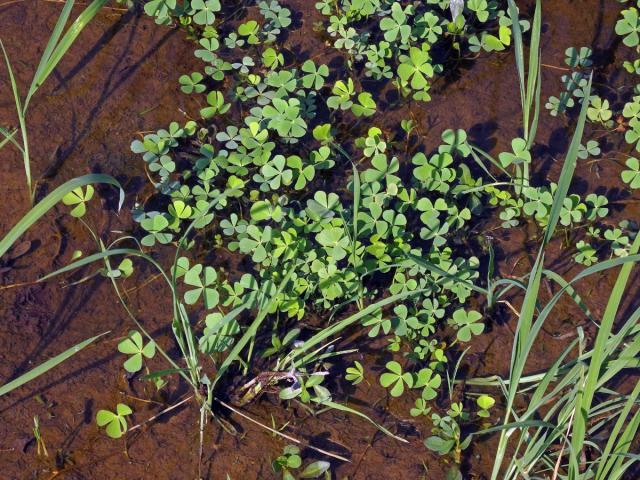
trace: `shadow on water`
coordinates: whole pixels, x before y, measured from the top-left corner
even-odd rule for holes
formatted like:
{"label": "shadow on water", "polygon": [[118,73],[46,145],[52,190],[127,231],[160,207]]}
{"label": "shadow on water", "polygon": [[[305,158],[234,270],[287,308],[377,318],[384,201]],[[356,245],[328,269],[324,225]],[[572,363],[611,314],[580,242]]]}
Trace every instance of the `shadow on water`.
{"label": "shadow on water", "polygon": [[[121,17],[99,40],[92,48],[71,70],[68,74],[62,77],[58,77],[59,83],[54,91],[66,90],[68,82],[82,70],[88,68],[97,53],[108,44],[125,25],[131,28],[124,43],[124,47],[114,63],[106,73],[104,83],[100,94],[86,116],[86,121],[80,120],[74,106],[72,105],[73,120],[70,133],[71,138],[67,145],[60,148],[56,153],[54,167],[46,170],[46,177],[54,177],[73,153],[78,145],[93,131],[94,123],[100,112],[111,96],[117,94],[118,90],[129,80],[146,61],[156,54],[161,47],[175,34],[177,30],[169,30],[132,65],[123,66],[125,60],[136,45],[136,34],[140,26],[141,13],[129,12]],[[38,195],[43,196],[47,193],[41,190]],[[133,24],[129,23],[133,20]]]}

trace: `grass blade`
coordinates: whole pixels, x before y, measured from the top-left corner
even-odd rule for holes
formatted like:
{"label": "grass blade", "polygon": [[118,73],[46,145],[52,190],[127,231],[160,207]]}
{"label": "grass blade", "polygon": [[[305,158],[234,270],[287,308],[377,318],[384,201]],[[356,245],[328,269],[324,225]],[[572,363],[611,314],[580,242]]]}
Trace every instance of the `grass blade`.
{"label": "grass blade", "polygon": [[[530,276],[519,318],[512,353],[506,411],[504,423],[508,423],[517,393],[517,386],[521,379],[531,346],[549,311],[550,304],[545,307],[545,315],[541,314],[535,326],[533,322],[543,269],[545,249],[552,237],[558,222],[562,206],[567,194],[576,168],[578,151],[582,138],[590,96],[592,77],[584,89],[584,99],[575,131],[561,171],[558,187],[554,195],[550,216],[539,251]],[[508,437],[513,430],[502,430],[493,467],[491,479],[497,480],[506,451]],[[535,334],[531,331],[534,326]],[[513,6],[512,0],[509,5]]]}
{"label": "grass blade", "polygon": [[[614,470],[615,464],[622,461],[620,454],[627,453],[631,442],[635,436],[636,431],[638,427],[636,419],[629,424],[626,430],[620,438],[619,435],[630,412],[640,394],[640,382],[637,382],[635,388],[629,396],[610,434],[609,438],[601,457],[606,460],[600,462],[594,478],[597,480],[605,480],[609,477],[609,473]],[[613,454],[619,457],[612,457]]]}
{"label": "grass blade", "polygon": [[564,289],[569,296],[573,299],[576,304],[591,321],[595,321],[589,309],[580,296],[576,291],[574,287],[568,283],[559,275],[555,272],[545,269],[543,272],[544,275],[557,283],[560,287]]}
{"label": "grass blade", "polygon": [[29,192],[29,196],[32,201],[33,197],[32,180],[30,166],[30,160],[27,135],[26,123],[19,92],[11,64],[4,45],[0,39],[0,47],[3,53],[13,93],[15,106],[17,114],[23,143],[22,147],[18,147],[23,156],[23,160],[25,175]]}
{"label": "grass blade", "polygon": [[[526,107],[525,76],[524,55],[524,51],[522,35],[522,31],[519,22],[519,18],[518,9],[513,0],[508,0],[508,10],[512,23],[512,31],[514,43],[515,57],[519,80],[519,84],[523,114],[526,119]],[[528,129],[528,122],[524,121],[524,128]]]}
{"label": "grass blade", "polygon": [[[573,137],[566,156],[560,176],[552,207],[549,216],[549,222],[544,234],[543,243],[543,248],[549,243],[559,220],[561,210],[575,171],[577,163],[578,153],[582,140],[585,125],[591,90],[593,76],[592,73],[586,86],[583,90],[583,101]],[[556,198],[562,201],[556,202]]]}
{"label": "grass blade", "polygon": [[38,282],[44,282],[54,277],[74,270],[109,257],[121,255],[128,255],[141,257],[153,264],[160,272],[167,282],[171,285],[169,278],[157,262],[151,257],[136,249],[122,248],[117,249],[107,250],[83,257],[48,274],[38,279]]}
{"label": "grass blade", "polygon": [[540,106],[541,75],[540,54],[541,18],[541,9],[540,0],[536,0],[536,5],[531,30],[531,34],[526,94],[525,103],[527,111],[527,122],[528,122],[530,114],[530,109],[534,106],[534,116],[530,125],[526,123],[525,127],[527,131],[525,139],[529,148],[533,145],[539,116]]}
{"label": "grass blade", "polygon": [[[512,25],[516,64],[518,73],[523,119],[524,137],[529,148],[533,144],[539,116],[540,78],[540,46],[541,24],[541,7],[540,0],[536,0],[536,7],[532,24],[528,70],[525,75],[525,66],[524,45],[517,6],[513,0],[508,0],[508,10]],[[530,124],[531,108],[535,98],[534,119]],[[528,172],[524,176],[528,182]]]}
{"label": "grass blade", "polygon": [[233,362],[237,360],[240,354],[248,342],[256,336],[258,329],[266,317],[271,306],[276,299],[282,292],[288,283],[294,271],[293,265],[291,266],[282,280],[276,292],[268,301],[268,304],[259,309],[257,316],[220,366],[212,383],[212,388],[222,378]]}
{"label": "grass blade", "polygon": [[473,158],[476,163],[481,166],[483,170],[489,174],[495,181],[496,179],[489,171],[484,164],[478,155],[479,154],[487,160],[504,174],[511,177],[511,174],[494,158],[487,152],[476,146],[470,144],[471,152]]}
{"label": "grass blade", "polygon": [[395,439],[404,443],[410,443],[405,439],[397,436],[392,433],[387,429],[374,421],[368,416],[361,412],[345,405],[337,403],[332,401],[326,400],[317,401],[318,404],[324,406],[337,410],[347,412],[363,418],[372,424],[381,431],[387,435]]}
{"label": "grass blade", "polygon": [[28,93],[24,111],[26,111],[29,101],[31,97],[42,83],[40,81],[40,85],[36,85],[36,79],[40,78],[45,67],[49,60],[54,49],[57,44],[70,15],[75,2],[74,0],[67,0],[57,20],[50,38],[41,57],[41,58],[30,87]]}
{"label": "grass blade", "polygon": [[109,175],[101,174],[88,174],[68,181],[57,188],[31,209],[0,241],[0,257],[5,254],[8,250],[18,238],[53,207],[62,200],[65,195],[75,189],[90,184],[94,184],[101,183],[115,185],[120,191],[119,208],[121,208],[124,198],[124,191],[118,181]]}
{"label": "grass blade", "polygon": [[16,129],[11,132],[1,127],[0,128],[0,134],[2,134],[5,138],[0,143],[0,149],[4,147],[4,146],[7,142],[11,142],[20,152],[24,154],[24,151],[14,138],[15,134],[19,131]]}
{"label": "grass blade", "polygon": [[94,0],[76,19],[70,26],[66,33],[60,38],[62,29],[68,18],[73,4],[73,0],[67,0],[62,13],[58,20],[53,33],[49,41],[33,79],[25,100],[24,110],[26,111],[31,98],[52,72],[85,27],[95,16],[98,12],[107,2],[107,0]]}
{"label": "grass blade", "polygon": [[[605,359],[606,343],[612,330],[632,268],[635,264],[630,262],[622,266],[606,307],[598,331],[593,349],[593,355],[589,363],[587,376],[584,388],[577,401],[577,413],[573,428],[572,445],[571,454],[579,457],[584,444],[589,414],[596,391],[601,368]],[[630,254],[635,256],[640,248],[640,236],[637,236],[632,245]],[[580,473],[571,468],[569,474],[575,476]]]}
{"label": "grass blade", "polygon": [[45,373],[74,355],[92,343],[99,338],[109,333],[108,331],[88,339],[74,346],[60,354],[48,360],[12,381],[0,387],[0,397],[6,394]]}

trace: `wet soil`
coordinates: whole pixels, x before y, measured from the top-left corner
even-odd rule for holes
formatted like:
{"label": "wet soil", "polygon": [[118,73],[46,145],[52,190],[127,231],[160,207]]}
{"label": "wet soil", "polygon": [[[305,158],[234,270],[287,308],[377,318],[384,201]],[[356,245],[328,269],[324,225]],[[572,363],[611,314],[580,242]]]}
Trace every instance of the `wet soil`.
{"label": "wet soil", "polygon": [[[12,479],[173,479],[212,478],[252,479],[273,478],[269,461],[278,455],[286,442],[235,414],[227,418],[238,432],[231,436],[217,422],[206,427],[202,471],[198,470],[199,412],[190,402],[118,441],[107,440],[94,423],[96,411],[122,401],[134,407],[133,424],[138,424],[190,394],[186,387],[173,379],[161,396],[145,390],[144,383],[126,378],[115,345],[131,326],[109,283],[99,276],[75,287],[52,281],[40,284],[28,283],[68,262],[73,250],[94,251],[93,241],[82,227],[57,207],[26,234],[28,250],[0,274],[0,378],[8,380],[88,337],[108,330],[112,333],[53,371],[0,399],[0,477]],[[92,208],[88,219],[105,238],[111,231],[131,231],[130,207],[148,193],[143,163],[128,150],[136,132],[160,128],[197,110],[191,99],[179,92],[177,77],[198,67],[191,44],[181,32],[156,25],[143,15],[106,8],[97,16],[34,99],[28,120],[35,178],[39,179],[38,197],[70,178],[95,171],[116,175],[128,193],[124,210],[115,213],[112,190],[98,188],[101,208]],[[428,435],[428,421],[412,419],[408,414],[413,398],[391,399],[374,380],[389,357],[381,351],[386,342],[353,335],[343,340],[361,349],[348,359],[365,363],[370,381],[354,388],[338,384],[335,395],[410,441],[404,445],[379,433],[370,423],[351,415],[327,411],[315,417],[300,409],[286,409],[268,396],[247,408],[246,413],[264,424],[282,426],[287,434],[349,458],[349,464],[332,461],[335,478],[366,479],[444,479],[448,464],[425,449],[421,441]],[[417,120],[422,143],[431,151],[445,128],[467,128],[473,142],[494,153],[507,150],[521,123],[514,58],[510,52],[486,55],[460,65],[459,70],[434,87],[433,101],[423,106],[407,105],[375,122],[390,129],[409,112]],[[560,93],[566,47],[593,46],[598,74],[596,81],[623,86],[620,64],[628,54],[613,31],[620,6],[614,0],[544,1],[543,68],[543,99]],[[25,1],[0,4],[0,35],[13,62],[19,85],[26,89],[62,5],[54,2]],[[620,191],[621,151],[629,151],[620,136],[610,135],[599,163],[580,163],[573,189],[577,192],[595,191],[615,197],[611,224],[625,218],[638,219],[638,200]],[[127,297],[137,316],[167,350],[173,351],[168,294],[144,269],[126,281]],[[506,311],[489,319],[489,331],[472,343],[462,375],[507,374],[515,321]],[[6,232],[29,208],[20,156],[7,146],[1,152],[0,189],[6,210],[0,217],[0,232]],[[536,149],[538,178],[556,178],[572,133],[572,121],[543,114]],[[533,228],[491,232],[499,257],[498,274],[518,276],[531,270],[538,232]],[[564,348],[583,317],[568,304],[559,306],[536,344],[529,367],[533,371],[545,367]],[[319,17],[308,0],[284,1],[294,11],[299,28],[288,35],[288,49],[304,57],[333,54],[311,30]],[[484,478],[493,462],[494,438],[475,442],[465,456],[465,478]],[[609,273],[580,283],[581,290],[596,318],[601,315],[614,277]],[[0,68],[0,124],[17,124],[5,70]],[[50,457],[38,458],[32,436],[33,415],[38,415]],[[547,265],[568,277],[579,270],[564,256],[551,255]],[[634,277],[625,308],[638,304],[637,281]],[[610,99],[616,107],[624,98],[624,89]],[[320,458],[314,451],[305,449],[305,459]],[[156,358],[150,369],[167,368]],[[595,334],[592,326],[584,325],[587,335]],[[587,132],[587,139],[602,132]]]}

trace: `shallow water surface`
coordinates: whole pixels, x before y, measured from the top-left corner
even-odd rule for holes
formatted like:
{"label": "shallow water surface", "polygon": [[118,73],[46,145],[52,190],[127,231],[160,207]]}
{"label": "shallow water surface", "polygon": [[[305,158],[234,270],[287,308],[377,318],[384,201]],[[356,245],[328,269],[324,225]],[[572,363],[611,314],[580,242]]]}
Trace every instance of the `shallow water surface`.
{"label": "shallow water surface", "polygon": [[[115,345],[131,326],[107,281],[96,277],[79,286],[62,288],[57,281],[0,290],[0,378],[12,377],[88,337],[109,329],[112,335],[35,381],[0,400],[0,466],[3,478],[123,479],[130,478],[180,479],[198,477],[199,413],[194,405],[184,406],[121,441],[107,440],[94,424],[95,412],[123,400],[135,406],[135,421],[142,421],[189,394],[185,386],[173,385],[161,396],[145,390],[144,384],[125,378]],[[71,177],[94,171],[116,175],[127,191],[127,205],[115,215],[110,189],[98,189],[103,211],[90,213],[89,220],[100,233],[133,228],[129,209],[150,194],[142,161],[130,152],[129,143],[140,132],[161,128],[198,110],[197,100],[180,93],[177,78],[199,67],[192,46],[182,32],[155,25],[147,17],[110,7],[99,14],[35,98],[28,120],[35,178],[40,178],[39,197]],[[267,398],[247,408],[250,415],[269,425],[290,423],[286,433],[352,459],[350,463],[336,465],[337,479],[444,478],[445,464],[422,445],[428,422],[408,416],[413,398],[389,399],[375,382],[342,392],[352,405],[411,441],[406,446],[380,434],[372,425],[352,415],[328,412],[315,419],[299,408],[286,411]],[[494,153],[507,150],[521,123],[516,71],[511,51],[463,62],[455,72],[434,87],[431,103],[404,105],[374,120],[383,128],[391,129],[409,114],[417,121],[422,143],[431,150],[446,128],[464,128],[470,133],[471,141]],[[621,6],[613,0],[544,0],[543,99],[559,94],[566,47],[592,46],[599,80],[617,83],[622,60],[628,53],[612,30]],[[239,435],[226,434],[216,422],[206,428],[202,477],[216,479],[271,478],[270,460],[280,453],[284,441],[240,418],[230,418]],[[74,250],[93,251],[95,247],[86,232],[59,207],[28,232],[29,250],[0,275],[0,286],[30,281],[65,264]],[[19,84],[26,87],[62,5],[55,2],[24,1],[0,5],[0,35],[14,64]],[[129,304],[163,346],[172,351],[167,292],[144,271],[127,283]],[[475,369],[465,372],[471,376],[507,372],[514,326],[494,319],[491,333],[479,338],[467,355]],[[21,160],[15,151],[4,147],[0,164],[0,182],[6,210],[0,217],[0,231],[5,232],[28,210]],[[320,17],[308,0],[282,1],[294,11],[299,28],[289,33],[287,47],[293,52],[330,61],[336,56],[312,30]],[[572,131],[570,122],[543,113],[536,154],[541,158],[539,176],[556,177]],[[495,234],[501,275],[521,275],[531,269],[535,232],[524,229]],[[536,346],[531,368],[542,367],[567,345],[555,335],[575,312],[562,306]],[[578,168],[576,188],[605,189],[617,185],[620,167],[613,162],[604,162],[597,172],[585,165]],[[494,441],[476,441],[464,467],[470,478],[483,478],[493,461]],[[387,342],[354,336],[368,372],[380,372],[387,358],[379,353]],[[0,124],[16,124],[5,70],[0,68]],[[605,299],[598,296],[612,280],[608,276],[584,285],[596,315],[601,313]],[[50,457],[38,460],[31,437],[32,417],[38,414]],[[611,150],[626,148],[623,144],[606,146]],[[624,215],[638,212],[636,203]],[[318,455],[308,450],[305,459]]]}

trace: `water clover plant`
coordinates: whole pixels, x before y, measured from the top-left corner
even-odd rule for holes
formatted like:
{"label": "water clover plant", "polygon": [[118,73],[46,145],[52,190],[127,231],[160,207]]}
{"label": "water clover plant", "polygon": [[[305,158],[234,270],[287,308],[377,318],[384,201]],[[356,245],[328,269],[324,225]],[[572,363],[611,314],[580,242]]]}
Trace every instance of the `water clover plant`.
{"label": "water clover plant", "polygon": [[310,479],[319,478],[329,471],[331,464],[325,461],[316,461],[309,464],[305,467],[294,477],[295,470],[302,468],[302,459],[300,449],[294,445],[288,445],[283,448],[283,453],[272,462],[272,468],[275,473],[282,473],[282,480],[295,480],[296,476],[300,479]]}
{"label": "water clover plant", "polygon": [[587,112],[588,119],[593,122],[598,122],[605,126],[609,125],[613,114],[610,107],[609,101],[598,96],[593,96],[590,102],[590,106]]}
{"label": "water clover plant", "polygon": [[345,379],[349,381],[354,385],[361,383],[364,379],[364,368],[360,362],[355,361],[353,366],[346,369]]}
{"label": "water clover plant", "polygon": [[587,47],[582,47],[578,49],[574,47],[569,47],[565,53],[565,63],[571,69],[570,74],[564,75],[561,78],[565,90],[557,97],[551,96],[545,106],[553,117],[560,114],[564,114],[577,104],[581,104],[583,100],[582,95],[583,90],[587,83],[588,79],[588,72],[593,63],[591,59],[592,50]]}
{"label": "water clover plant", "polygon": [[[315,7],[326,17],[325,28],[332,39],[335,48],[345,53],[349,67],[362,66],[366,76],[379,80],[393,80],[403,95],[424,101],[431,100],[428,92],[432,79],[447,67],[434,61],[429,53],[433,46],[462,53],[465,46],[471,52],[504,50],[511,42],[511,21],[505,10],[500,9],[498,3],[484,0],[472,0],[465,2],[432,1],[408,4],[398,1],[384,1],[371,0],[359,1],[342,0],[334,2],[318,1]],[[529,24],[523,20],[522,29],[527,30]]]}
{"label": "water clover plant", "polygon": [[629,188],[636,189],[640,188],[640,162],[635,157],[631,157],[626,160],[625,164],[628,170],[624,170],[621,174],[622,180],[631,187]]}
{"label": "water clover plant", "polygon": [[127,372],[135,373],[141,370],[143,365],[143,357],[150,359],[154,357],[155,353],[155,343],[152,341],[147,342],[145,346],[141,333],[132,330],[125,339],[118,344],[118,350],[130,357],[125,361],[123,366]]}
{"label": "water clover plant", "polygon": [[402,55],[399,59],[400,63],[397,70],[399,77],[403,84],[408,84],[414,90],[422,92],[413,96],[417,99],[425,99],[426,91],[428,90],[429,80],[434,74],[434,70],[433,66],[430,62],[431,58],[427,50],[415,47],[411,47],[408,55]]}
{"label": "water clover plant", "polygon": [[[178,82],[193,102],[190,121],[146,134],[132,143],[132,149],[145,162],[156,193],[135,211],[142,246],[147,253],[159,244],[177,248],[173,277],[176,338],[195,383],[201,382],[211,394],[227,371],[235,371],[248,388],[233,396],[243,406],[265,392],[278,392],[279,401],[301,403],[306,408],[334,405],[326,366],[338,352],[323,347],[348,325],[360,327],[371,337],[384,337],[391,357],[377,381],[395,397],[416,389],[420,394],[410,415],[430,417],[434,427],[426,447],[458,459],[470,441],[461,426],[471,418],[464,402],[451,398],[446,417],[437,405],[454,351],[485,331],[484,315],[465,306],[473,291],[481,291],[478,256],[486,245],[474,229],[494,209],[507,229],[529,222],[541,228],[556,220],[567,234],[582,228],[594,233],[608,212],[606,197],[569,194],[556,213],[553,198],[564,185],[536,183],[532,177],[534,140],[527,126],[496,159],[473,144],[464,129],[445,129],[434,146],[416,142],[419,122],[405,119],[398,130],[376,125],[376,113],[387,97],[367,90],[370,78],[395,89],[400,96],[426,101],[432,84],[447,67],[470,52],[504,50],[527,29],[529,23],[507,15],[497,2],[474,0],[453,5],[455,16],[450,17],[450,2],[318,1],[330,42],[345,55],[348,71],[337,72],[316,57],[300,60],[281,42],[280,33],[291,24],[291,12],[275,0],[259,2],[252,15],[229,25],[219,19],[214,2],[192,5],[186,16],[200,16],[187,27],[197,43],[194,53],[204,74],[186,74]],[[555,105],[591,102],[587,77],[591,62],[589,49],[571,49],[565,53],[572,72],[563,79],[566,95],[550,103]],[[576,149],[581,159],[602,154],[597,140],[586,140]],[[609,122],[608,104],[590,104],[592,121]],[[602,239],[625,251],[627,232],[603,234]],[[216,371],[214,381],[203,382],[198,350]],[[365,368],[357,362],[346,370],[347,381],[363,382]],[[330,318],[336,327],[309,327],[309,319]],[[639,109],[629,105],[625,116],[635,125]],[[283,474],[294,468],[287,457],[278,463]],[[491,406],[483,397],[478,417],[485,417]]]}
{"label": "water clover plant", "polygon": [[468,312],[462,309],[458,309],[453,313],[452,322],[457,331],[457,338],[461,341],[466,342],[470,341],[472,336],[481,334],[484,329],[484,324],[480,322],[482,316],[479,312],[473,311]]}
{"label": "water clover plant", "polygon": [[[623,44],[632,49],[637,56],[640,43],[640,38],[639,34],[640,30],[640,21],[638,13],[637,4],[636,7],[631,7],[622,11],[615,27],[615,33],[623,38]],[[627,72],[634,74],[640,74],[640,58],[630,60],[626,60],[623,62],[623,66]]]}
{"label": "water clover plant", "polygon": [[402,395],[405,389],[405,385],[410,389],[413,385],[413,377],[410,372],[403,372],[402,367],[397,361],[391,361],[386,364],[386,369],[389,370],[381,375],[380,382],[383,387],[387,388],[391,387],[390,394],[395,397],[398,397]]}
{"label": "water clover plant", "polygon": [[99,427],[105,427],[105,431],[108,436],[115,439],[122,437],[127,430],[128,426],[126,417],[132,414],[133,412],[131,408],[125,404],[118,403],[116,407],[116,411],[114,412],[107,410],[98,410],[96,417],[96,422]]}
{"label": "water clover plant", "polygon": [[94,193],[94,189],[90,184],[85,187],[79,187],[66,194],[62,199],[63,203],[68,206],[74,206],[70,212],[73,217],[83,217],[86,212],[86,205],[93,197]]}
{"label": "water clover plant", "polygon": [[181,84],[181,89],[184,93],[189,94],[193,92],[197,93],[201,93],[205,91],[206,87],[203,83],[201,83],[204,78],[202,74],[198,72],[194,72],[189,75],[186,74],[181,76],[179,79],[179,83]]}
{"label": "water clover plant", "polygon": [[635,47],[640,44],[640,38],[639,34],[640,30],[640,20],[637,8],[633,7],[625,10],[621,13],[622,17],[616,24],[615,29],[616,34],[624,37],[623,42],[626,46]]}
{"label": "water clover plant", "polygon": [[329,75],[329,69],[327,65],[323,64],[317,66],[314,61],[309,59],[304,62],[301,67],[301,71],[306,74],[301,79],[302,83],[305,88],[312,88],[317,91],[323,87],[326,79]]}
{"label": "water clover plant", "polygon": [[209,25],[213,24],[216,18],[215,13],[221,10],[220,0],[191,0],[191,8],[195,11],[192,17],[194,22],[199,25]]}

